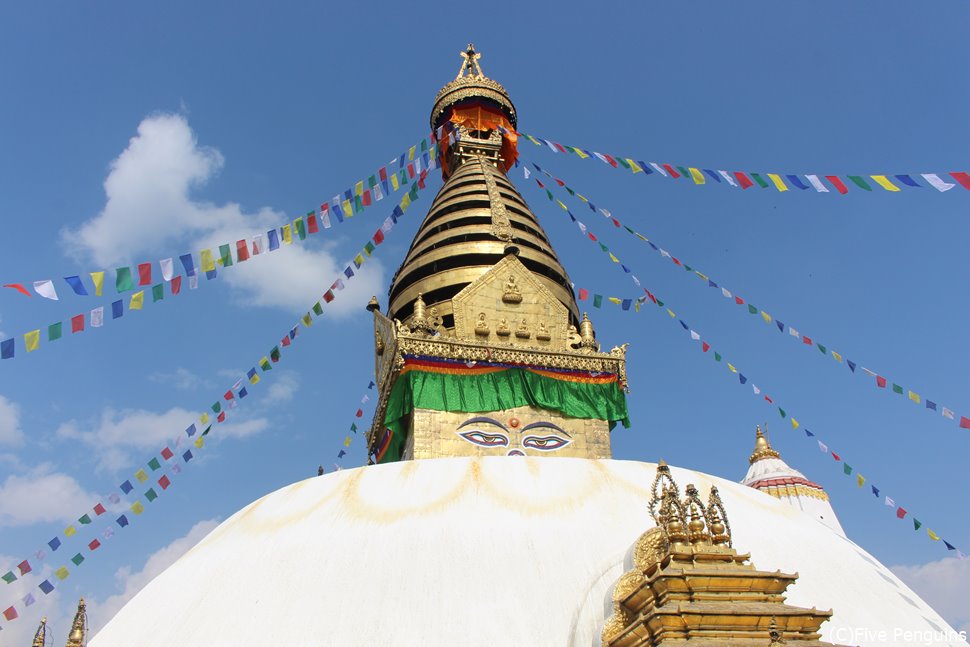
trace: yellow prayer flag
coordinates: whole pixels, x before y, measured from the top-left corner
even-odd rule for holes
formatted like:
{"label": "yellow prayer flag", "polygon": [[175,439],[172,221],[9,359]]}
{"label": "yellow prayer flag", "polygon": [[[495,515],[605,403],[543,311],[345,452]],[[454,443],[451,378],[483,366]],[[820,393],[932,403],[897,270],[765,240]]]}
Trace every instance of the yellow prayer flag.
{"label": "yellow prayer flag", "polygon": [[650,242],[649,241],[646,237],[641,234],[637,232],[637,233],[634,234],[640,239],[646,242]]}
{"label": "yellow prayer flag", "polygon": [[292,230],[290,224],[282,225],[282,237],[284,244],[290,244],[293,242],[292,235]]}
{"label": "yellow prayer flag", "polygon": [[760,313],[762,317],[766,322],[767,323],[771,323],[772,319],[772,317],[767,313],[763,311],[760,312]]}
{"label": "yellow prayer flag", "polygon": [[129,306],[129,310],[138,310],[142,309],[144,301],[144,291],[139,291],[139,292],[132,294],[130,299]]}
{"label": "yellow prayer flag", "polygon": [[557,199],[556,201],[561,208],[566,211],[568,211],[568,207],[560,200]]}
{"label": "yellow prayer flag", "polygon": [[931,539],[935,541],[939,541],[940,537],[934,532],[933,531],[928,529],[927,533],[930,538]]}
{"label": "yellow prayer flag", "polygon": [[622,304],[622,300],[618,298],[614,297],[607,297],[608,301],[618,305]]}
{"label": "yellow prayer flag", "polygon": [[364,185],[363,181],[358,181],[355,186],[355,195],[360,196],[362,196],[364,187]]}
{"label": "yellow prayer flag", "polygon": [[896,192],[900,191],[899,187],[895,185],[884,175],[871,175],[872,179],[887,191]]}
{"label": "yellow prayer flag", "polygon": [[302,317],[302,321],[305,327],[309,327],[312,323],[312,319],[309,313],[307,313]]}
{"label": "yellow prayer flag", "polygon": [[769,173],[768,176],[772,181],[780,192],[788,191],[789,190],[787,186],[778,174]]}
{"label": "yellow prayer flag", "polygon": [[701,171],[696,168],[691,167],[687,170],[689,170],[691,177],[696,184],[705,184],[705,178]]}
{"label": "yellow prayer flag", "polygon": [[676,316],[674,312],[668,308],[666,310],[669,315],[671,318],[675,318]]}
{"label": "yellow prayer flag", "polygon": [[55,575],[61,580],[66,580],[69,575],[69,570],[65,567],[61,567],[55,571]]}
{"label": "yellow prayer flag", "polygon": [[792,425],[793,430],[799,428],[800,424],[797,420],[792,417],[790,420]]}
{"label": "yellow prayer flag", "polygon": [[260,378],[258,374],[254,373],[253,374],[249,379],[250,383],[254,385],[259,383],[261,378]]}
{"label": "yellow prayer flag", "polygon": [[139,482],[143,483],[148,480],[148,476],[144,469],[140,469],[135,473],[135,477]]}
{"label": "yellow prayer flag", "polygon": [[27,352],[33,351],[37,349],[39,345],[40,333],[40,329],[31,331],[24,334],[24,338]]}
{"label": "yellow prayer flag", "polygon": [[205,249],[200,252],[200,263],[203,271],[207,272],[212,271],[216,269],[213,258],[212,251],[209,249]]}
{"label": "yellow prayer flag", "polygon": [[76,534],[76,530],[75,526],[71,525],[66,528],[65,527],[64,534],[66,537],[70,537]]}
{"label": "yellow prayer flag", "polygon": [[410,194],[405,194],[402,199],[400,204],[402,211],[406,211],[411,203]]}
{"label": "yellow prayer flag", "polygon": [[359,267],[360,266],[364,263],[364,259],[362,255],[360,254],[359,254],[355,256],[353,260],[355,264]]}
{"label": "yellow prayer flag", "polygon": [[835,360],[841,362],[842,358],[841,354],[838,353],[834,351],[831,351],[831,354]]}
{"label": "yellow prayer flag", "polygon": [[635,174],[639,172],[643,172],[642,168],[633,160],[628,158],[626,160],[631,167],[633,173]]}
{"label": "yellow prayer flag", "polygon": [[391,183],[394,191],[398,190],[400,185],[398,180],[397,175],[392,173],[390,177]]}
{"label": "yellow prayer flag", "polygon": [[703,280],[708,281],[709,277],[695,270],[694,273]]}
{"label": "yellow prayer flag", "polygon": [[204,444],[204,437],[199,437],[194,443],[197,448],[202,448]]}
{"label": "yellow prayer flag", "polygon": [[411,146],[408,152],[408,159],[413,161],[414,159],[415,152],[416,148],[415,146]]}
{"label": "yellow prayer flag", "polygon": [[589,201],[587,198],[580,194],[576,193],[576,197],[577,197],[583,201],[588,203]]}
{"label": "yellow prayer flag", "polygon": [[727,363],[727,367],[732,371],[730,372],[737,373],[737,369],[732,365],[733,364]]}
{"label": "yellow prayer flag", "polygon": [[204,425],[208,423],[209,417],[207,413],[204,413],[200,415],[200,423]]}
{"label": "yellow prayer flag", "polygon": [[345,447],[349,447],[351,443],[351,439],[348,435],[345,439],[344,444]]}
{"label": "yellow prayer flag", "polygon": [[861,474],[857,474],[857,481],[858,487],[862,487],[865,483],[865,479]]}
{"label": "yellow prayer flag", "polygon": [[919,395],[911,391],[909,391],[909,399],[915,402],[916,403],[920,403],[921,399]]}
{"label": "yellow prayer flag", "polygon": [[618,263],[620,262],[618,258],[616,257],[610,252],[609,255],[611,259],[614,263]]}
{"label": "yellow prayer flag", "polygon": [[91,272],[90,274],[95,290],[95,296],[102,296],[103,290],[104,274],[103,270],[98,272]]}
{"label": "yellow prayer flag", "polygon": [[132,512],[136,515],[141,515],[144,511],[144,505],[140,501],[136,501],[130,508]]}
{"label": "yellow prayer flag", "polygon": [[345,216],[349,218],[353,216],[353,212],[351,202],[348,200],[344,200],[342,203],[342,207]]}
{"label": "yellow prayer flag", "polygon": [[589,157],[585,152],[577,148],[573,147],[573,149],[572,149],[581,159],[585,159]]}

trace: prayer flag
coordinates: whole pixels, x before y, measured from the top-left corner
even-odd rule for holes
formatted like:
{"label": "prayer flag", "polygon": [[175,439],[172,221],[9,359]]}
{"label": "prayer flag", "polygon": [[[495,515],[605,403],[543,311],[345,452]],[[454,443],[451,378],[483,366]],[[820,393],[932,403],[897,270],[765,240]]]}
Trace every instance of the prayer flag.
{"label": "prayer flag", "polygon": [[293,229],[297,235],[300,240],[305,240],[307,235],[304,221],[302,217],[294,220],[293,223]]}
{"label": "prayer flag", "polygon": [[944,192],[953,188],[956,184],[949,183],[941,179],[935,174],[922,174],[922,177],[932,186],[940,192]]}
{"label": "prayer flag", "polygon": [[885,377],[879,376],[877,374],[876,378],[877,386],[880,388],[886,388],[887,384],[887,380]]}
{"label": "prayer flag", "polygon": [[55,575],[62,581],[68,578],[69,572],[66,567],[61,567],[55,571]]}
{"label": "prayer flag", "polygon": [[280,247],[279,236],[276,229],[266,231],[268,242],[269,251],[274,251]]}
{"label": "prayer flag", "polygon": [[135,474],[135,478],[142,484],[148,480],[148,476],[144,469],[139,469]]}
{"label": "prayer flag", "polygon": [[772,173],[767,173],[768,176],[772,181],[779,192],[783,192],[789,190],[787,186],[779,175]]}
{"label": "prayer flag", "polygon": [[307,233],[312,234],[318,233],[319,229],[317,218],[315,212],[311,211],[307,215]]}
{"label": "prayer flag", "polygon": [[852,468],[848,463],[844,463],[843,466],[843,470],[845,475],[850,475],[852,472]]}
{"label": "prayer flag", "polygon": [[142,263],[138,265],[139,279],[139,285],[143,286],[152,284],[152,267],[151,263]]}
{"label": "prayer flag", "polygon": [[602,295],[596,294],[594,296],[593,302],[593,306],[597,308],[600,308],[602,304]]}
{"label": "prayer flag", "polygon": [[87,514],[82,515],[78,520],[82,525],[86,525],[91,524],[92,520],[89,514],[85,513]]}
{"label": "prayer flag", "polygon": [[904,518],[907,513],[907,512],[904,508],[900,507],[898,508],[897,509],[896,514],[897,518],[902,519]]}
{"label": "prayer flag", "polygon": [[14,289],[26,296],[30,297],[32,296],[26,289],[23,285],[19,284],[4,284],[2,287]]}
{"label": "prayer flag", "polygon": [[134,285],[131,271],[129,267],[116,268],[116,289],[119,293],[133,289]]}
{"label": "prayer flag", "polygon": [[695,184],[705,184],[705,179],[702,173],[696,168],[691,167],[688,169],[691,177]]}
{"label": "prayer flag", "polygon": [[927,533],[931,540],[938,541],[940,540],[940,538],[936,533],[931,530],[928,530]]}
{"label": "prayer flag", "polygon": [[161,469],[161,464],[157,457],[153,457],[148,463],[148,466],[154,471]]}
{"label": "prayer flag", "polygon": [[247,376],[252,384],[257,384],[260,380],[255,368],[251,368],[247,373]]}
{"label": "prayer flag", "polygon": [[14,607],[10,605],[3,613],[4,618],[9,621],[11,621],[19,617],[18,613]]}
{"label": "prayer flag", "polygon": [[864,485],[865,481],[865,479],[862,475],[857,473],[857,484],[860,488]]}
{"label": "prayer flag", "polygon": [[86,296],[88,295],[86,288],[78,275],[74,276],[64,277],[64,279],[69,285],[72,289],[77,295]]}
{"label": "prayer flag", "polygon": [[292,236],[291,226],[289,224],[281,226],[281,231],[283,243],[287,245],[292,244],[293,241]]}
{"label": "prayer flag", "polygon": [[908,398],[916,403],[920,403],[921,399],[919,395],[910,390],[908,393]]}
{"label": "prayer flag", "polygon": [[56,552],[61,545],[61,541],[56,537],[55,537],[47,543],[49,547],[50,547],[52,551]]}
{"label": "prayer flag", "polygon": [[762,188],[768,188],[768,183],[757,173],[752,172],[750,175],[758,185]]}
{"label": "prayer flag", "polygon": [[1,341],[0,344],[0,359],[9,359],[15,357],[15,342],[13,338]]}
{"label": "prayer flag", "polygon": [[59,299],[52,281],[50,280],[46,280],[42,281],[36,281],[32,284],[37,294],[48,299],[55,300],[59,300]]}
{"label": "prayer flag", "polygon": [[163,475],[158,481],[159,486],[164,490],[165,490],[170,486],[171,482],[167,475]]}
{"label": "prayer flag", "polygon": [[25,575],[33,570],[32,569],[28,561],[29,560],[23,560],[18,566],[21,575]]}
{"label": "prayer flag", "polygon": [[144,506],[140,501],[136,501],[130,508],[132,512],[136,515],[141,515],[144,511]]}
{"label": "prayer flag", "polygon": [[27,352],[31,352],[37,349],[39,345],[40,333],[39,329],[24,334],[25,345]]}
{"label": "prayer flag", "polygon": [[160,283],[152,287],[152,299],[153,303],[164,299],[164,284]]}
{"label": "prayer flag", "polygon": [[61,338],[62,334],[62,322],[57,322],[48,326],[48,341],[53,341]]}
{"label": "prayer flag", "polygon": [[946,407],[942,407],[942,416],[952,420],[953,418],[954,420],[954,412]]}
{"label": "prayer flag", "polygon": [[895,176],[897,180],[906,185],[911,187],[918,188],[922,188],[922,185],[918,184],[911,176],[904,174],[897,174]]}
{"label": "prayer flag", "polygon": [[17,576],[11,571],[6,572],[0,579],[2,579],[9,584],[14,582],[17,580]]}
{"label": "prayer flag", "polygon": [[320,205],[320,211],[321,219],[326,230],[332,227],[329,214],[329,204],[325,202]]}
{"label": "prayer flag", "polygon": [[895,393],[899,394],[903,394],[903,388],[899,385],[895,383],[893,383],[892,387],[892,391]]}
{"label": "prayer flag", "polygon": [[145,495],[146,499],[150,502],[154,501],[157,497],[158,496],[154,489],[150,488],[146,491]]}
{"label": "prayer flag", "polygon": [[205,249],[200,252],[200,262],[202,271],[209,272],[216,269],[211,249]]}
{"label": "prayer flag", "polygon": [[864,179],[860,176],[849,175],[848,178],[854,183],[861,188],[867,191],[872,191],[871,187],[866,183]]}
{"label": "prayer flag", "polygon": [[965,189],[970,190],[970,176],[965,172],[951,172],[950,175],[962,185]]}
{"label": "prayer flag", "polygon": [[161,271],[163,280],[167,282],[172,279],[174,274],[173,259],[171,258],[167,258],[159,261]]}
{"label": "prayer flag", "polygon": [[829,192],[828,188],[821,182],[817,175],[805,175],[806,178],[812,186],[817,192]]}
{"label": "prayer flag", "polygon": [[196,272],[194,265],[192,254],[184,254],[179,257],[185,271],[186,276],[193,276]]}
{"label": "prayer flag", "polygon": [[73,563],[78,566],[85,561],[84,557],[81,553],[77,553],[76,555],[71,558],[72,563]]}
{"label": "prayer flag", "polygon": [[89,550],[93,551],[100,547],[101,545],[100,541],[97,539],[95,539],[90,542],[89,542],[88,546]]}
{"label": "prayer flag", "polygon": [[848,190],[844,183],[836,176],[832,175],[828,175],[824,177],[836,188],[836,190],[841,194],[847,194]]}
{"label": "prayer flag", "polygon": [[970,429],[970,419],[964,416],[961,416],[959,424],[960,427],[966,429]]}
{"label": "prayer flag", "polygon": [[896,192],[900,191],[899,187],[895,185],[884,175],[871,175],[870,177],[878,184],[887,191]]}
{"label": "prayer flag", "polygon": [[126,480],[118,487],[123,491],[124,495],[129,493],[134,489],[130,481],[131,480]]}
{"label": "prayer flag", "polygon": [[248,260],[250,256],[248,245],[246,239],[241,239],[236,241],[236,245],[237,261],[242,262]]}
{"label": "prayer flag", "polygon": [[144,297],[144,291],[139,291],[139,292],[132,294],[130,299],[129,308],[131,310],[138,310],[142,309],[143,305]]}
{"label": "prayer flag", "polygon": [[99,503],[95,505],[93,509],[95,513],[96,516],[100,516],[104,514],[106,510],[103,505],[99,501]]}

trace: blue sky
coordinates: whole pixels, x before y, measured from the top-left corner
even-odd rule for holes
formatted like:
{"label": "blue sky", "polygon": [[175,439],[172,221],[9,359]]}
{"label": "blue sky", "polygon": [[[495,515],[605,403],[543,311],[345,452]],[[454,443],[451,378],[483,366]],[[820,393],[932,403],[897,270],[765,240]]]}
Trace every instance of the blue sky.
{"label": "blue sky", "polygon": [[[523,131],[583,148],[699,168],[821,174],[941,173],[968,169],[967,89],[960,72],[970,50],[964,34],[970,11],[964,5],[903,2],[816,3],[809,7],[755,1],[691,6],[624,3],[566,12],[560,4],[494,3],[494,18],[408,2],[318,7],[284,3],[271,10],[258,3],[75,4],[8,5],[0,9],[0,58],[5,100],[0,103],[0,283],[55,279],[61,299],[56,302],[0,290],[0,338],[21,334],[114,300],[73,296],[59,277],[174,256],[238,238],[298,216],[351,185],[426,135],[433,95],[459,70],[458,52],[471,40],[483,53],[482,68],[510,90]],[[909,389],[969,415],[965,216],[970,196],[963,188],[817,194],[813,191],[740,190],[627,173],[523,143],[522,158],[542,165],[683,260],[793,327]],[[337,228],[123,318],[0,363],[0,571],[26,557],[134,471],[262,357],[316,300],[391,211],[386,200]],[[247,502],[332,464],[373,371],[372,334],[364,305],[372,293],[381,298],[440,182],[437,178],[325,317],[317,319],[169,491],[72,574],[55,595],[4,626],[8,640],[32,630],[42,612],[61,622],[73,597],[89,596],[95,626],[183,550]],[[964,550],[970,549],[970,525],[958,494],[969,485],[964,463],[969,434],[765,324],[576,202],[566,202],[644,283],[759,387],[929,527]],[[628,314],[610,305],[589,313],[604,344],[630,341],[631,429],[613,433],[616,458],[670,462],[738,480],[745,474],[755,424],[768,421],[771,440],[791,464],[826,487],[849,537],[900,572],[956,626],[970,621],[956,604],[970,567],[946,561],[946,550],[860,490],[835,462],[779,417],[656,307]],[[633,284],[516,170],[512,176],[543,223],[576,286],[614,297],[638,296]],[[363,464],[363,444],[356,440],[344,466]],[[0,606],[17,602],[10,586]]]}

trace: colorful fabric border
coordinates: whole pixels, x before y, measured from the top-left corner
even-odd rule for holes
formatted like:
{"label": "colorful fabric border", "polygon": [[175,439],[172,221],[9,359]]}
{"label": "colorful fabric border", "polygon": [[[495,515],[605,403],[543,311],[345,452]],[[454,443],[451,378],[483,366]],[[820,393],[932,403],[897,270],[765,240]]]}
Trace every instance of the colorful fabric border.
{"label": "colorful fabric border", "polygon": [[[672,179],[685,178],[695,185],[714,183],[745,190],[756,185],[763,189],[773,188],[780,192],[786,192],[793,188],[804,190],[814,189],[816,193],[831,193],[823,178],[840,195],[848,194],[850,185],[867,192],[873,192],[873,184],[886,191],[892,193],[929,186],[940,192],[946,192],[958,184],[970,191],[970,174],[963,171],[955,171],[947,173],[956,183],[945,180],[937,173],[854,175],[835,175],[776,173],[758,173],[747,171],[729,171],[698,167],[688,167],[666,163],[648,162],[586,150],[518,132],[518,137],[527,139],[537,146],[548,149],[555,153],[573,154],[582,159],[597,159],[615,169],[625,169],[633,174],[642,173],[649,175],[655,174]],[[922,183],[915,178],[922,178]]]}

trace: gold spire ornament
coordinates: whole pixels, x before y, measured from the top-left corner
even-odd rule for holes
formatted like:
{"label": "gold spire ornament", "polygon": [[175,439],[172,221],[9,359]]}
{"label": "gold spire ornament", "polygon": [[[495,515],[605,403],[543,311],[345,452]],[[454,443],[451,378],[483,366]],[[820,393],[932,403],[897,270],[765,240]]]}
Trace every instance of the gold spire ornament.
{"label": "gold spire ornament", "polygon": [[[755,448],[749,459],[749,463],[753,464],[758,461],[771,458],[780,458],[780,453],[773,449],[763,432],[759,424],[756,428],[756,439]],[[764,427],[767,431],[767,422]]]}
{"label": "gold spire ornament", "polygon": [[30,647],[46,647],[47,637],[47,618],[45,615],[41,620]]}
{"label": "gold spire ornament", "polygon": [[461,78],[466,75],[472,76],[473,72],[475,76],[480,78],[484,76],[479,63],[481,57],[481,53],[476,52],[473,44],[469,43],[466,50],[459,54],[463,59],[462,65],[456,78],[456,80]]}
{"label": "gold spire ornament", "polygon": [[86,611],[86,604],[84,598],[80,598],[69,636],[65,647],[85,647],[87,643],[87,635],[88,627]]}

